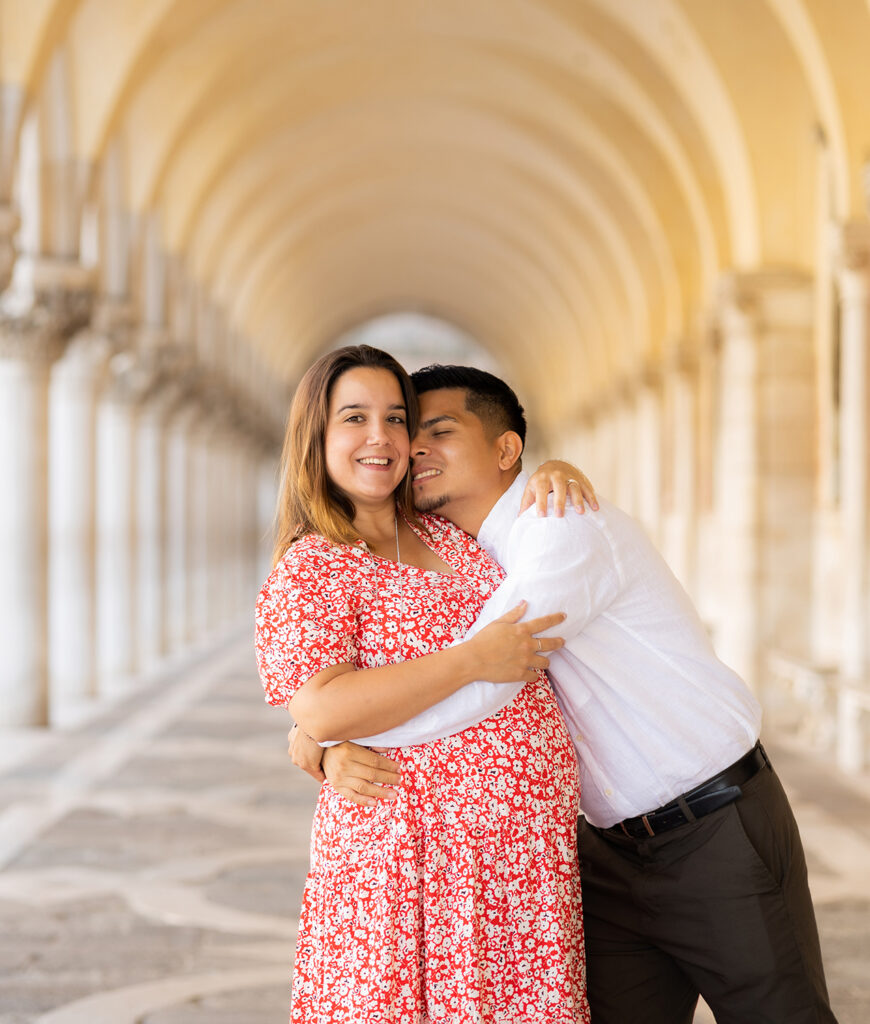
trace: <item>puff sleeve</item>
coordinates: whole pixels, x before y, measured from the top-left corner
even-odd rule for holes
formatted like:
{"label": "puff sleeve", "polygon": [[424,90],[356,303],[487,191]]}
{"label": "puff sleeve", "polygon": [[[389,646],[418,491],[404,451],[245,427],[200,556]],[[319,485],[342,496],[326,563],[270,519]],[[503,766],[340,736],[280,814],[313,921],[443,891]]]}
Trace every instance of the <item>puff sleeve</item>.
{"label": "puff sleeve", "polygon": [[339,549],[329,547],[322,538],[305,538],[295,544],[270,575],[259,594],[256,605],[256,633],[255,646],[258,669],[268,703],[286,706],[299,688],[312,677],[328,667],[357,661],[356,616],[353,607],[353,587]]}

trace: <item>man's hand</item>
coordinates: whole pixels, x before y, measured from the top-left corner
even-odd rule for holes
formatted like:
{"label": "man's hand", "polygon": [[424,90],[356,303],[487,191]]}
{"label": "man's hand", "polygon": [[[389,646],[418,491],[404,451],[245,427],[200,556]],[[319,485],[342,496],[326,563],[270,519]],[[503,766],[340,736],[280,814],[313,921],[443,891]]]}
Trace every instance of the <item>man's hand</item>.
{"label": "man's hand", "polygon": [[300,729],[295,723],[288,734],[288,753],[294,765],[300,768],[310,775],[318,782],[324,781],[325,777],[321,767],[323,751],[319,744]]}
{"label": "man's hand", "polygon": [[397,790],[393,788],[401,783],[401,765],[365,747],[347,741],[341,744],[327,748],[323,754],[323,770],[332,787],[344,797],[361,806],[371,806],[382,800],[395,800],[398,796]]}
{"label": "man's hand", "polygon": [[576,466],[557,460],[551,460],[542,464],[529,479],[521,500],[520,514],[534,504],[538,516],[547,516],[548,493],[554,493],[554,513],[556,517],[564,516],[567,495],[578,513],[583,514],[587,504],[595,511],[599,508],[594,489],[587,477]]}

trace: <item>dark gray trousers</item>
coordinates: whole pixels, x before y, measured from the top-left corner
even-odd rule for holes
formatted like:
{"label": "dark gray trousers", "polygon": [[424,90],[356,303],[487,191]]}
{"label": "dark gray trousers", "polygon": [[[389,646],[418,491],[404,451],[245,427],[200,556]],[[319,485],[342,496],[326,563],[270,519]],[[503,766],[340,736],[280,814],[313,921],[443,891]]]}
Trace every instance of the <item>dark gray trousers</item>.
{"label": "dark gray trousers", "polygon": [[829,1004],[813,907],[808,889],[805,857],[794,816],[776,773],[767,765],[742,787],[743,795],[735,802],[692,823],[655,837],[638,841],[597,830],[580,817],[578,838],[583,889],[589,1003],[594,1024],[691,1024],[699,992],[709,1004],[719,1024],[837,1024]]}

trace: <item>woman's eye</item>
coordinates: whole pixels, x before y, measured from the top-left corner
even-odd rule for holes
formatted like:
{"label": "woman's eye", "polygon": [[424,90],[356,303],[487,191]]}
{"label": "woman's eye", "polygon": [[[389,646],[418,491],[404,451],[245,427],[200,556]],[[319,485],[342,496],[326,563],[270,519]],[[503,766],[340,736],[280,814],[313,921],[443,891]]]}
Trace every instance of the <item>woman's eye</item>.
{"label": "woman's eye", "polygon": [[399,416],[390,417],[390,422],[398,424],[404,425],[406,421],[403,417]]}
{"label": "woman's eye", "polygon": [[432,437],[439,437],[448,435],[451,432],[447,430],[437,431],[433,432]]}
{"label": "woman's eye", "polygon": [[353,423],[362,422],[363,417],[359,414],[354,414],[346,418],[345,422],[349,423]]}

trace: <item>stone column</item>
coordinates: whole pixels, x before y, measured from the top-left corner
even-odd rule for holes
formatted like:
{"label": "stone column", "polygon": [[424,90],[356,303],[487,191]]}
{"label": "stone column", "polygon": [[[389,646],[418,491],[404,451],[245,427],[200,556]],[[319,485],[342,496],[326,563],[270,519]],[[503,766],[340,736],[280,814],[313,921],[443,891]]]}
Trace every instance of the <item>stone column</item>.
{"label": "stone column", "polygon": [[841,313],[840,349],[840,481],[843,564],[843,625],[841,671],[848,680],[866,682],[870,649],[868,603],[870,596],[868,585],[868,533],[868,500],[870,496],[870,415],[866,404],[870,401],[870,223],[861,222],[842,225],[836,237],[839,294]]}
{"label": "stone column", "polygon": [[262,585],[271,571],[273,547],[275,540],[274,523],[279,490],[279,464],[280,454],[276,451],[273,456],[263,455],[258,463],[256,475],[256,519],[258,563],[257,568],[258,587]]}
{"label": "stone column", "polygon": [[4,634],[0,646],[0,723],[21,726],[42,726],[48,722],[48,393],[50,364],[59,357],[68,338],[88,321],[91,305],[90,276],[75,261],[32,261],[35,291],[29,295],[8,293],[0,310],[0,460],[6,497],[0,504],[0,617]]}
{"label": "stone column", "polygon": [[164,633],[170,654],[185,649],[194,632],[193,589],[189,572],[191,559],[189,552],[193,531],[191,520],[192,490],[192,470],[191,435],[199,410],[191,402],[178,406],[167,426],[166,449],[166,595],[164,606]]}
{"label": "stone column", "polygon": [[152,669],[166,652],[167,645],[164,630],[165,583],[166,473],[166,449],[164,419],[165,409],[161,401],[152,399],[139,410],[135,431],[134,448],[136,460],[135,502],[136,538],[136,563],[135,572],[137,588],[136,613],[136,670],[140,672]]}
{"label": "stone column", "polygon": [[110,361],[110,382],[98,406],[97,425],[97,653],[99,689],[101,694],[121,690],[133,675],[137,666],[136,631],[137,600],[136,515],[136,487],[138,472],[136,461],[136,440],[137,406],[144,386],[133,355],[121,352]]}
{"label": "stone column", "polygon": [[637,481],[635,473],[635,410],[633,389],[628,381],[622,381],[619,386],[613,402],[614,434],[613,452],[615,461],[615,502],[630,515],[637,515]]}
{"label": "stone column", "polygon": [[48,399],[49,366],[59,352],[60,340],[50,324],[40,323],[37,316],[13,320],[0,318],[0,464],[3,468],[4,499],[0,503],[0,621],[3,630],[0,645],[0,725],[18,727],[47,725],[48,721],[47,596],[47,505]]}
{"label": "stone column", "polygon": [[215,513],[211,506],[212,497],[210,491],[211,469],[211,435],[213,428],[207,421],[201,420],[190,433],[190,448],[189,463],[190,475],[187,555],[188,559],[187,574],[189,582],[189,642],[200,642],[208,636],[214,617],[214,595],[210,593],[209,567],[211,522]]}
{"label": "stone column", "polygon": [[635,430],[633,461],[635,467],[637,515],[655,544],[661,544],[662,460],[662,407],[660,374],[654,367],[647,367],[639,379],[635,407]]}
{"label": "stone column", "polygon": [[50,391],[50,445],[49,512],[50,545],[49,602],[49,650],[52,722],[62,722],[96,692],[96,579],[95,575],[96,473],[96,404],[111,349],[109,339],[91,332],[81,332],[75,337],[62,358],[52,367]]}
{"label": "stone column", "polygon": [[668,447],[669,470],[668,506],[663,525],[663,549],[671,567],[685,588],[692,594],[695,588],[695,575],[698,517],[697,470],[698,450],[697,439],[698,427],[696,411],[697,401],[696,390],[697,384],[695,359],[687,349],[679,349],[673,356],[668,367],[666,379],[669,442]]}
{"label": "stone column", "polygon": [[718,653],[754,686],[761,685],[764,651],[779,648],[804,657],[806,653],[810,622],[812,503],[815,466],[813,408],[812,294],[809,279],[797,273],[762,271],[750,274],[729,275],[721,281],[719,315],[721,346],[714,491],[716,517],[719,597],[716,636]]}

